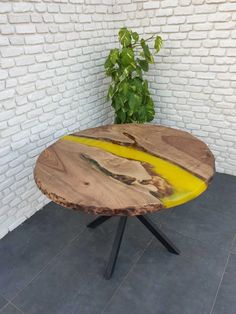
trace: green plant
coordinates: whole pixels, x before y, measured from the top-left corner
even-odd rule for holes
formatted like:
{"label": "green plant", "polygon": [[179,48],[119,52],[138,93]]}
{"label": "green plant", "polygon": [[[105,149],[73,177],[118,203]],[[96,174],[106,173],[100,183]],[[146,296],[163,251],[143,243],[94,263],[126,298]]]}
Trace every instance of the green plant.
{"label": "green plant", "polygon": [[150,50],[147,42],[154,40],[154,49],[157,54],[162,46],[162,37],[154,35],[145,40],[142,37],[140,40],[138,33],[127,29],[128,28],[121,28],[118,34],[120,44],[122,45],[121,49],[116,48],[111,50],[105,62],[106,75],[111,77],[112,79],[108,92],[108,99],[111,99],[113,107],[115,111],[115,123],[130,123],[134,122],[139,123],[149,122],[153,120],[155,112],[154,109],[154,104],[149,91],[147,80],[143,78],[143,71],[146,72],[149,70],[149,64],[154,64],[154,58]]}

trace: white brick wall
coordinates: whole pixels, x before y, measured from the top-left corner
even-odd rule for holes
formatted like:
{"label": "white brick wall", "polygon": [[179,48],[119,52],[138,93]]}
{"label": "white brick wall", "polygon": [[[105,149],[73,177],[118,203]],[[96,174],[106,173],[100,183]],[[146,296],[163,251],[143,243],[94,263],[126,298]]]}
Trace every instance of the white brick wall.
{"label": "white brick wall", "polygon": [[44,205],[48,201],[37,189],[34,183],[32,172],[38,154],[47,146],[61,136],[75,130],[112,122],[112,113],[109,105],[106,101],[108,80],[104,75],[103,67],[104,59],[113,45],[114,37],[114,25],[112,15],[112,1],[76,0],[29,0],[27,1],[0,1],[0,238],[21,223]]}
{"label": "white brick wall", "polygon": [[35,187],[32,172],[38,154],[47,146],[65,133],[80,129],[108,123],[112,121],[112,113],[105,97],[109,80],[104,77],[103,64],[109,50],[117,41],[116,35],[119,28],[125,25],[147,35],[154,32],[160,33],[165,41],[165,46],[158,55],[156,65],[152,67],[148,75],[157,113],[156,122],[188,130],[209,144],[216,157],[218,171],[236,175],[236,40],[236,13],[235,0],[148,0],[48,0],[0,1],[0,234],[0,238],[21,223],[44,205],[48,201]]}
{"label": "white brick wall", "polygon": [[[236,175],[236,0],[127,0],[117,1],[113,9],[117,29],[125,24],[130,27],[147,36],[152,33],[160,33],[164,40],[164,47],[156,58],[157,63],[151,67],[148,78],[155,103],[157,112],[155,122],[187,130],[206,142],[215,154],[217,171]],[[133,10],[127,10],[128,6]]]}

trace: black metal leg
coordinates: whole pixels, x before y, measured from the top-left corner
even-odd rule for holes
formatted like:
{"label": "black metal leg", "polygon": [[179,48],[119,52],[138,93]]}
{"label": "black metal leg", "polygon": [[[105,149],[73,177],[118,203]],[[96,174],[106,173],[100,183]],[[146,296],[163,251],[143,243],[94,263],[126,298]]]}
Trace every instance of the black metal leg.
{"label": "black metal leg", "polygon": [[169,252],[179,255],[180,254],[180,250],[173,244],[161,230],[147,217],[145,217],[141,215],[137,216],[136,216],[150,231],[166,248]]}
{"label": "black metal leg", "polygon": [[115,266],[117,259],[121,243],[125,228],[127,219],[127,216],[125,216],[120,218],[117,230],[114,241],[112,249],[110,255],[109,261],[104,275],[105,279],[110,279],[114,271]]}
{"label": "black metal leg", "polygon": [[93,230],[95,228],[110,218],[112,217],[110,216],[100,216],[94,220],[87,225],[88,228],[92,228]]}

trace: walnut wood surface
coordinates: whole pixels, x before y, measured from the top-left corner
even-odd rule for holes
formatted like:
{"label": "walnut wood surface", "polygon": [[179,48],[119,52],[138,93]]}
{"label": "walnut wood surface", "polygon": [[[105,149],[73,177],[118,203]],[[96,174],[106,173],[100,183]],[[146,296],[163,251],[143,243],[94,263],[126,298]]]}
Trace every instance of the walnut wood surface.
{"label": "walnut wood surface", "polygon": [[[98,148],[60,139],[41,153],[37,161],[34,173],[36,183],[41,191],[53,201],[66,207],[103,215],[138,215],[162,209],[163,205],[160,199],[172,194],[172,186],[158,174],[153,172],[149,165],[141,162],[123,158]],[[200,178],[207,184],[211,179],[214,173],[214,158],[207,145],[186,132],[162,126],[148,125],[128,124],[124,125],[109,125],[78,132],[72,135],[83,137],[99,139],[135,148],[169,161],[177,165]]]}

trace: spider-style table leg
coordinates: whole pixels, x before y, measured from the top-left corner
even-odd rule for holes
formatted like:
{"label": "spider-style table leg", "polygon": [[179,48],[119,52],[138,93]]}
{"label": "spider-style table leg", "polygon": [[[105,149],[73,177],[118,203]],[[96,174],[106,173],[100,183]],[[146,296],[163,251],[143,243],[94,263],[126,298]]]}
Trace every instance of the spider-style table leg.
{"label": "spider-style table leg", "polygon": [[112,249],[110,255],[109,261],[104,275],[105,279],[110,279],[113,273],[117,259],[119,251],[121,244],[122,239],[124,232],[127,220],[127,216],[124,216],[120,218],[117,230],[114,241]]}
{"label": "spider-style table leg", "polygon": [[179,255],[180,253],[180,251],[168,238],[157,226],[158,225],[154,224],[147,216],[138,215],[140,216],[136,216],[147,228],[166,248],[169,252]]}
{"label": "spider-style table leg", "polygon": [[93,230],[95,228],[107,220],[111,218],[111,216],[100,216],[94,220],[87,225],[88,228],[92,228]]}
{"label": "spider-style table leg", "polygon": [[[114,271],[119,252],[124,232],[128,216],[122,216],[119,221],[115,237],[108,264],[104,275],[105,279],[110,279]],[[180,251],[162,231],[146,216],[139,215],[135,217],[140,220],[149,231],[162,243],[169,252],[179,255]],[[100,216],[86,226],[90,228],[95,228],[113,216]]]}

